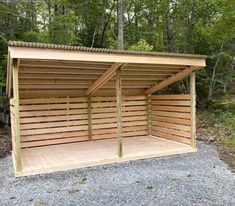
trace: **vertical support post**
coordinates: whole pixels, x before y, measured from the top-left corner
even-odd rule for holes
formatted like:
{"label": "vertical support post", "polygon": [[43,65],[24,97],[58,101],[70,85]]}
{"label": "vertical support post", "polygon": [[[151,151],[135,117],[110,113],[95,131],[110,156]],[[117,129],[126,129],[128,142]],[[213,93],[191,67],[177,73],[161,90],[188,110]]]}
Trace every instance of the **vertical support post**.
{"label": "vertical support post", "polygon": [[91,96],[89,95],[87,100],[88,102],[88,138],[90,142],[92,139],[92,117],[91,102]]}
{"label": "vertical support post", "polygon": [[118,153],[119,157],[122,157],[122,125],[122,93],[121,76],[121,70],[120,68],[116,70],[116,94],[117,112],[117,131],[118,149]]}
{"label": "vertical support post", "polygon": [[19,106],[19,95],[18,80],[19,62],[19,60],[18,59],[14,59],[13,62],[13,93],[14,97],[15,123],[15,151],[13,151],[13,152],[15,159],[15,166],[16,172],[20,172],[22,169],[21,151],[21,147],[20,130],[20,125]]}
{"label": "vertical support post", "polygon": [[192,147],[196,147],[196,87],[195,72],[193,72],[190,76],[190,86],[191,102],[191,143]]}
{"label": "vertical support post", "polygon": [[149,137],[151,134],[151,94],[148,94],[147,99],[147,118],[148,132]]}

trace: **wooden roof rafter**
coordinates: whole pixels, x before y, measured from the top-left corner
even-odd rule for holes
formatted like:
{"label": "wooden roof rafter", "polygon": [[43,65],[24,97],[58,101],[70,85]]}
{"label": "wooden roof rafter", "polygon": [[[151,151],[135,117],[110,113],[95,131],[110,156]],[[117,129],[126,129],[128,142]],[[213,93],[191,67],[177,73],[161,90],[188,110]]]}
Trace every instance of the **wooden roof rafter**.
{"label": "wooden roof rafter", "polygon": [[89,87],[86,92],[86,95],[90,95],[95,93],[98,90],[106,83],[115,76],[116,72],[117,69],[126,65],[127,64],[119,63],[114,63],[109,69],[104,72],[106,73],[104,73]]}
{"label": "wooden roof rafter", "polygon": [[166,87],[180,80],[185,77],[189,76],[191,73],[197,69],[197,67],[190,67],[188,68],[187,68],[181,71],[176,74],[172,75],[171,77],[167,78],[164,80],[158,83],[146,90],[145,91],[144,93],[147,94],[151,94],[160,90],[161,89]]}

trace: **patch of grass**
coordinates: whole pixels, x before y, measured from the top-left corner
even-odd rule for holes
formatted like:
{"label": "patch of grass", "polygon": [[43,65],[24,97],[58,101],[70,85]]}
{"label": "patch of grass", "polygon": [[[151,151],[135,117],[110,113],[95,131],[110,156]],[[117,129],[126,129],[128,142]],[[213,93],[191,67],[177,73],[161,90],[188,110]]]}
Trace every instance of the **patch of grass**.
{"label": "patch of grass", "polygon": [[232,138],[224,140],[223,143],[225,145],[230,147],[234,147],[235,149],[235,133]]}

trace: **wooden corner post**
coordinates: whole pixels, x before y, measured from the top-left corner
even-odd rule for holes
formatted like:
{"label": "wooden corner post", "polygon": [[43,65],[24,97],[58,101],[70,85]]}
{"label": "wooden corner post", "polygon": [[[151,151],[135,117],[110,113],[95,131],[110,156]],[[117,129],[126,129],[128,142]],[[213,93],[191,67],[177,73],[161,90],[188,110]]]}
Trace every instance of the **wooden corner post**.
{"label": "wooden corner post", "polygon": [[190,86],[191,102],[191,143],[192,147],[196,147],[196,87],[195,72],[192,72],[190,76]]}
{"label": "wooden corner post", "polygon": [[20,130],[20,125],[19,106],[19,95],[18,80],[19,64],[19,60],[14,58],[12,67],[13,69],[13,90],[14,100],[15,126],[15,151],[13,151],[14,156],[15,160],[15,166],[16,172],[21,172],[22,168],[21,153],[21,149]]}
{"label": "wooden corner post", "polygon": [[121,68],[120,68],[116,70],[116,94],[117,112],[117,131],[118,149],[118,153],[119,157],[122,157],[122,125],[122,90],[121,81],[122,83],[121,76]]}

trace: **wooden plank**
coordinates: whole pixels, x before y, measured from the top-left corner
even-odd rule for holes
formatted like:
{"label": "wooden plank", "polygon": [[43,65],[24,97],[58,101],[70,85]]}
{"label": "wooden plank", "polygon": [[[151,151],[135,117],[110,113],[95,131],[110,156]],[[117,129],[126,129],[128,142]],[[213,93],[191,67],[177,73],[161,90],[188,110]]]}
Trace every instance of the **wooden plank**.
{"label": "wooden plank", "polygon": [[122,155],[122,123],[122,83],[121,74],[121,70],[120,68],[116,70],[116,95],[117,113],[117,131],[118,149],[118,155],[121,159]]}
{"label": "wooden plank", "polygon": [[[35,104],[40,104],[57,103],[67,103],[67,97],[65,98],[43,98],[37,99],[39,98],[29,99],[20,99],[20,105]],[[72,103],[77,103],[86,102],[87,100],[87,99],[83,97],[77,98],[70,97],[69,100]]]}
{"label": "wooden plank", "polygon": [[151,94],[158,91],[163,88],[168,86],[176,82],[185,77],[190,75],[195,69],[196,71],[196,68],[194,67],[190,67],[192,68],[187,68],[182,71],[178,72],[177,74],[173,75],[170,77],[157,84],[146,90],[145,89],[145,94]]}
{"label": "wooden plank", "polygon": [[153,120],[164,122],[177,124],[190,125],[191,123],[190,119],[183,119],[177,118],[165,117],[155,116],[150,117],[152,118],[152,121],[155,121]]}
{"label": "wooden plank", "polygon": [[23,149],[24,148],[36,147],[40,146],[55,145],[67,143],[72,143],[82,141],[88,140],[89,139],[85,136],[81,137],[68,138],[62,139],[54,139],[38,141],[28,142],[22,142],[21,144]]}
{"label": "wooden plank", "polygon": [[152,134],[157,137],[160,137],[166,139],[175,141],[180,142],[187,144],[190,144],[190,139],[189,139],[182,137],[170,134],[168,134],[156,131],[152,131]]}
{"label": "wooden plank", "polygon": [[186,100],[182,101],[178,100],[179,101],[175,100],[152,100],[152,105],[163,105],[165,106],[169,105],[180,106],[190,106],[191,102],[190,100]]}
{"label": "wooden plank", "polygon": [[42,134],[46,134],[55,133],[64,132],[73,131],[84,130],[88,130],[88,125],[83,125],[79,126],[75,126],[65,127],[52,128],[54,129],[50,128],[29,130],[23,130],[21,131],[21,135],[27,135]]}
{"label": "wooden plank", "polygon": [[172,65],[189,65],[201,67],[205,67],[205,57],[192,57],[186,56],[188,57],[176,56],[165,56],[161,55],[157,56],[135,55],[131,54],[117,54],[98,52],[72,51],[74,50],[61,50],[51,49],[37,48],[15,47],[9,47],[10,55],[11,53],[11,58],[23,58],[32,59],[36,60],[36,59],[59,60],[77,61],[98,62],[106,62],[104,63],[112,62],[116,62],[117,60],[121,63],[147,64],[163,64]]}
{"label": "wooden plank", "polygon": [[[147,130],[143,131],[139,131],[135,132],[137,131],[132,131],[125,133],[123,133],[123,137],[133,137],[147,135]],[[117,134],[113,133],[112,133],[108,135],[106,134],[98,135],[94,136],[95,141],[96,140],[101,139],[105,139],[116,138],[117,136]]]}
{"label": "wooden plank", "polygon": [[[123,118],[127,117],[131,117],[146,116],[147,118],[147,111],[131,111],[129,112],[123,112],[122,114]],[[92,115],[93,120],[94,119],[105,118],[116,117],[116,113],[114,112],[112,113],[104,113],[96,114]]]}
{"label": "wooden plank", "polygon": [[[102,102],[98,103],[92,103],[92,107],[95,108],[100,107],[104,108],[105,107],[113,107],[117,104],[114,102]],[[136,106],[143,105],[147,105],[147,101],[145,100],[141,101],[127,101],[123,102],[123,106]]]}
{"label": "wooden plank", "polygon": [[15,166],[16,172],[20,172],[22,169],[21,149],[21,138],[20,125],[19,106],[19,95],[18,80],[19,64],[19,60],[14,58],[12,68],[13,66],[13,88],[14,104],[14,108],[15,130],[15,151],[13,151],[13,153],[15,157]]}
{"label": "wooden plank", "polygon": [[191,131],[191,126],[182,125],[178,124],[169,123],[158,121],[152,121],[152,125],[155,126],[167,127],[168,128],[180,130],[187,131]]}
{"label": "wooden plank", "polygon": [[196,77],[195,77],[196,75],[194,71],[190,76],[190,87],[191,103],[191,129],[192,127],[191,134],[191,143],[192,147],[196,148]]}
{"label": "wooden plank", "polygon": [[152,110],[151,105],[151,94],[149,94],[147,100],[148,110],[147,111],[147,115],[148,129],[148,135],[151,135],[151,108]]}
{"label": "wooden plank", "polygon": [[152,109],[156,111],[166,111],[181,112],[191,112],[191,108],[190,107],[186,107],[172,106],[152,106]]}
{"label": "wooden plank", "polygon": [[33,111],[38,110],[36,111],[43,110],[55,110],[64,109],[68,107],[70,109],[78,109],[87,108],[87,104],[86,103],[72,104],[72,103],[68,105],[67,106],[67,102],[66,104],[53,104],[37,105],[22,105],[19,107],[20,111]]}
{"label": "wooden plank", "polygon": [[[147,131],[147,127],[145,126],[146,125],[142,126],[136,125],[138,126],[123,127],[123,134],[127,132],[136,131]],[[115,128],[109,128],[104,130],[102,129],[93,129],[93,133],[94,135],[105,134],[115,133],[117,136],[117,129]]]}
{"label": "wooden plank", "polygon": [[171,117],[175,117],[185,119],[190,119],[190,115],[191,117],[190,113],[186,113],[170,112],[156,111],[152,111],[152,115],[155,116],[162,116]]}
{"label": "wooden plank", "polygon": [[36,129],[47,128],[51,128],[53,130],[54,127],[58,127],[75,126],[88,125],[88,120],[76,120],[70,121],[66,120],[68,121],[51,122],[42,123],[38,122],[40,123],[26,124],[22,124],[21,126],[21,130]]}
{"label": "wooden plank", "polygon": [[88,136],[90,142],[92,139],[92,104],[91,97],[89,94],[87,99],[88,105]]}
{"label": "wooden plank", "polygon": [[153,126],[152,125],[152,130],[164,133],[175,135],[184,137],[189,138],[191,137],[191,133],[189,132],[176,130],[163,127]]}
{"label": "wooden plank", "polygon": [[20,120],[21,124],[34,123],[41,122],[39,123],[51,122],[64,121],[69,120],[67,121],[74,120],[84,120],[88,119],[88,115],[87,114],[77,115],[69,115],[70,111],[69,113],[69,110],[67,115],[59,116],[46,116],[32,117],[22,118],[21,116]]}
{"label": "wooden plank", "polygon": [[70,114],[68,115],[81,114],[87,114],[87,109],[75,109],[67,111],[66,109],[62,110],[56,110],[40,111],[24,111],[26,112],[22,111],[20,113],[20,117],[34,117],[39,116],[37,117],[46,116],[61,115]]}
{"label": "wooden plank", "polygon": [[70,132],[66,132],[54,133],[49,134],[51,135],[45,134],[34,135],[22,136],[22,142],[37,141],[43,140],[56,139],[60,139],[73,137],[77,137],[86,136],[88,141],[88,131],[74,131]]}
{"label": "wooden plank", "polygon": [[152,95],[152,97],[150,98],[155,99],[167,99],[171,100],[176,99],[180,100],[178,99],[185,99],[183,100],[188,99],[190,100],[191,99],[191,95],[187,94],[179,94],[177,95]]}
{"label": "wooden plank", "polygon": [[122,64],[120,63],[115,63],[104,73],[89,87],[86,92],[86,95],[94,94],[94,92],[95,92],[100,88],[114,76],[116,71]]}

